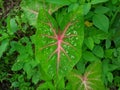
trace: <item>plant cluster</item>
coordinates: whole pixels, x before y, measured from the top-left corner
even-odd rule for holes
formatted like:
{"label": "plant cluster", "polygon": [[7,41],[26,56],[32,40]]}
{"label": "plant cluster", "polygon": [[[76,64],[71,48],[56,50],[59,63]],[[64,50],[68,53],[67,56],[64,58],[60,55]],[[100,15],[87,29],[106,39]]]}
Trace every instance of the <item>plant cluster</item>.
{"label": "plant cluster", "polygon": [[0,90],[120,90],[120,0],[15,0],[0,0]]}

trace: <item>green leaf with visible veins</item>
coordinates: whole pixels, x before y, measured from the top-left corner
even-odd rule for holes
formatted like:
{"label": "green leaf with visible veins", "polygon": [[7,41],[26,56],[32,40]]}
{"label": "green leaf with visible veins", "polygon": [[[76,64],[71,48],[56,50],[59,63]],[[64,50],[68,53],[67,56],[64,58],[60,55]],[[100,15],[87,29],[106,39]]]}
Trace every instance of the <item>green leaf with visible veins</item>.
{"label": "green leaf with visible veins", "polygon": [[81,49],[83,41],[83,35],[84,37],[83,28],[84,24],[83,19],[83,14],[82,7],[78,7],[77,10],[70,12],[64,15],[63,16],[62,25],[57,26],[59,25],[56,24],[59,22],[55,21],[55,18],[48,14],[48,12],[44,9],[40,9],[39,15],[38,16],[37,29],[36,33],[33,37],[32,39],[35,45],[35,53],[36,61],[37,59],[40,63],[45,72],[51,77],[58,76],[63,76],[68,73],[79,60],[81,56]]}
{"label": "green leaf with visible veins", "polygon": [[69,85],[73,86],[71,88],[71,90],[105,90],[105,88],[103,84],[102,77],[102,69],[101,65],[102,65],[100,61],[97,61],[93,63],[88,66],[84,74],[85,75],[82,75],[78,73],[80,71],[75,71],[70,73],[68,76],[69,82],[70,80]]}
{"label": "green leaf with visible veins", "polygon": [[36,26],[37,16],[38,18],[39,9],[44,6],[47,8],[47,12],[48,10],[50,14],[51,14],[59,8],[63,6],[64,5],[58,5],[46,3],[44,0],[34,0],[33,2],[30,0],[22,0],[21,5],[21,9],[22,7],[23,13],[22,18],[26,20],[27,20],[27,23],[28,21],[30,25],[32,25]]}

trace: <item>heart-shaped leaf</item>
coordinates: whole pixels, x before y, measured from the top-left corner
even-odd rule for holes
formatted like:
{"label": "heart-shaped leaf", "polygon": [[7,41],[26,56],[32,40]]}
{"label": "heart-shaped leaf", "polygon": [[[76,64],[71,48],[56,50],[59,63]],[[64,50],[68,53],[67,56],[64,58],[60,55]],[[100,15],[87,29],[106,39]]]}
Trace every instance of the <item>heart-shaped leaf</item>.
{"label": "heart-shaped leaf", "polygon": [[105,90],[105,88],[103,84],[102,80],[101,76],[102,78],[101,69],[102,71],[101,62],[99,61],[97,61],[88,66],[84,74],[84,75],[79,74],[77,71],[75,72],[70,73],[68,76],[69,81],[70,81],[69,85],[71,85],[71,90]]}
{"label": "heart-shaped leaf", "polygon": [[84,25],[83,18],[83,12],[81,7],[80,7],[75,10],[66,14],[67,15],[63,15],[63,20],[61,24],[63,24],[58,26],[57,23],[59,23],[55,21],[55,18],[48,14],[48,13],[45,9],[41,9],[38,16],[37,29],[36,33],[33,39],[33,41],[35,44],[35,53],[36,61],[37,59],[40,63],[45,72],[51,77],[58,76],[63,76],[70,71],[73,67],[79,60],[81,56],[81,50],[83,39],[83,23]]}

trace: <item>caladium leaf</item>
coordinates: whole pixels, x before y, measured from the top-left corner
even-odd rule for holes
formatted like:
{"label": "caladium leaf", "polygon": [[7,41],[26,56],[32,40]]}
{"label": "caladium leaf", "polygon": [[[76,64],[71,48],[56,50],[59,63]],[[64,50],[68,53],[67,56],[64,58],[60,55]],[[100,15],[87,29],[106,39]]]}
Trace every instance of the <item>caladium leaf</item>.
{"label": "caladium leaf", "polygon": [[100,61],[97,61],[93,63],[88,66],[84,74],[84,75],[79,74],[78,71],[71,72],[68,76],[68,78],[70,82],[69,84],[71,85],[72,89],[73,90],[105,90],[104,83],[103,85],[102,78],[102,71],[101,73],[102,68],[101,65],[102,65]]}
{"label": "caladium leaf", "polygon": [[53,17],[49,14],[48,13],[45,9],[41,9],[38,16],[37,29],[36,33],[32,39],[35,45],[35,53],[36,61],[37,59],[40,63],[45,72],[51,77],[58,76],[63,76],[70,71],[73,67],[79,60],[81,56],[81,50],[83,39],[84,34],[83,33],[83,28],[84,24],[82,15],[83,15],[82,7],[79,7],[77,10],[70,12],[65,15],[63,15],[63,20],[60,26],[57,25],[58,22],[56,22],[54,17]]}
{"label": "caladium leaf", "polygon": [[63,6],[64,5],[58,5],[46,3],[44,0],[34,0],[34,2],[33,2],[30,0],[23,0],[21,3],[21,7],[24,13],[23,12],[22,19],[23,17],[26,21],[27,18],[27,22],[28,21],[30,25],[34,25],[35,27],[37,19],[40,7],[44,7],[43,6],[47,8],[47,12],[48,10],[50,14],[51,14],[57,10],[59,8]]}

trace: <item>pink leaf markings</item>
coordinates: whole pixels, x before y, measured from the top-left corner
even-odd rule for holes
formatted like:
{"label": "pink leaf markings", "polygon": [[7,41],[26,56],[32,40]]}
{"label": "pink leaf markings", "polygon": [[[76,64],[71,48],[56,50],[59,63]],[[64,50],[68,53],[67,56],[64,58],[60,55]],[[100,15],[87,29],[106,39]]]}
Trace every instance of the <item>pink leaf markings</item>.
{"label": "pink leaf markings", "polygon": [[70,61],[71,58],[69,56],[65,50],[62,46],[63,44],[71,47],[72,49],[77,50],[75,47],[68,42],[65,42],[64,39],[72,37],[77,37],[77,35],[76,34],[66,35],[67,30],[69,29],[72,24],[71,23],[70,21],[66,26],[61,34],[57,33],[59,34],[56,33],[56,29],[54,29],[51,23],[43,23],[47,25],[51,28],[51,29],[53,33],[53,36],[52,36],[45,34],[39,36],[49,38],[55,40],[56,40],[56,42],[48,44],[49,45],[45,45],[39,49],[42,50],[46,48],[51,47],[55,45],[57,46],[55,50],[49,55],[48,60],[50,60],[56,53],[57,57],[57,67],[56,65],[57,69],[56,68],[58,74],[59,65],[60,65],[61,52],[63,52],[65,56],[66,56],[69,61]]}

